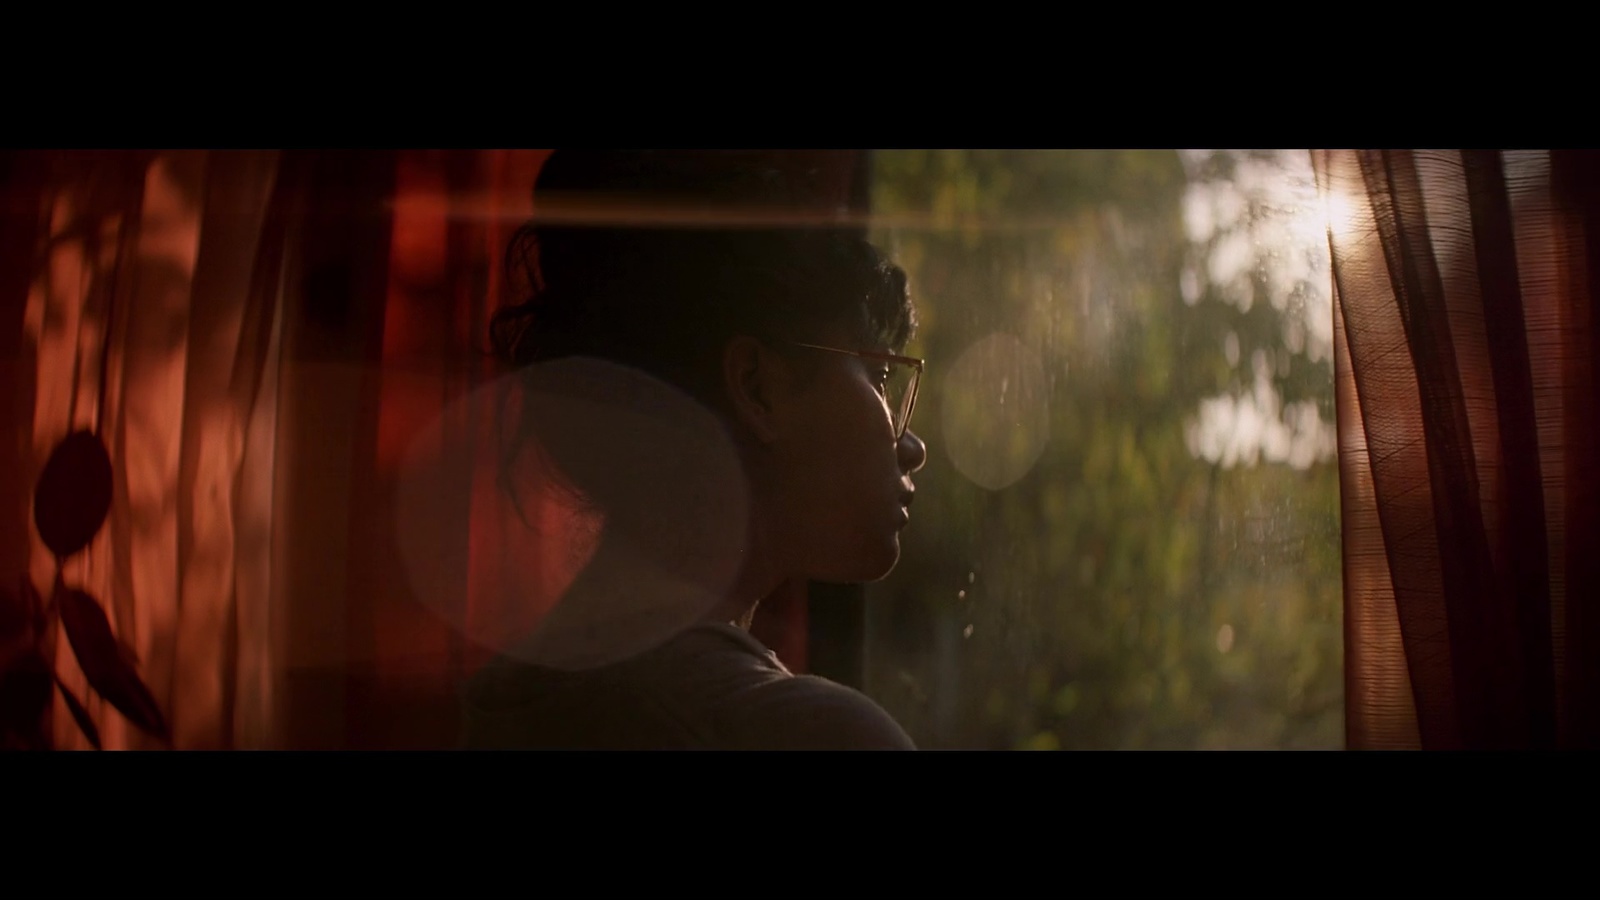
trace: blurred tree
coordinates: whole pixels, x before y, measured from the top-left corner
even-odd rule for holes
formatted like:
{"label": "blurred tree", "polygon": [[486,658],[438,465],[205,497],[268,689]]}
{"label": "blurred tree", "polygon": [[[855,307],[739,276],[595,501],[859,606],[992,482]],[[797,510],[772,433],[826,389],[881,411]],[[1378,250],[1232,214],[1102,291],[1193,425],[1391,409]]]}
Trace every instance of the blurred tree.
{"label": "blurred tree", "polygon": [[923,746],[1060,748],[1337,747],[1343,742],[1337,475],[1332,463],[1331,327],[1317,324],[1326,302],[1325,249],[1319,259],[1308,161],[1281,154],[993,150],[877,153],[873,200],[881,241],[911,274],[923,325],[911,351],[931,361],[914,423],[931,450],[900,566],[886,582],[869,589],[868,685]]}

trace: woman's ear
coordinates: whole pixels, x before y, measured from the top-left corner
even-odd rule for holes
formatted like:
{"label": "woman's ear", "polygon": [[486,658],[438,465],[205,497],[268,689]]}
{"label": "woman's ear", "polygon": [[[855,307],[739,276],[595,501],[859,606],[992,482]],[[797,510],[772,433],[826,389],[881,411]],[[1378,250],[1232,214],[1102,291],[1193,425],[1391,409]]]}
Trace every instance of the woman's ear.
{"label": "woman's ear", "polygon": [[789,374],[782,358],[758,340],[749,336],[736,336],[724,347],[722,372],[724,389],[735,418],[749,430],[761,444],[770,443],[777,439],[776,404],[788,386]]}

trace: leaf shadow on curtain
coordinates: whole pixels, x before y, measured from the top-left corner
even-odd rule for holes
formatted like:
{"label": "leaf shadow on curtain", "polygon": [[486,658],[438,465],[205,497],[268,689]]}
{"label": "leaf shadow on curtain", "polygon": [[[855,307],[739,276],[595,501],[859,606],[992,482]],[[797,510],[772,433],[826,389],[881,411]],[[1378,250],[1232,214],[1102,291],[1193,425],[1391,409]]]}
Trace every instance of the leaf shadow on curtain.
{"label": "leaf shadow on curtain", "polygon": [[[235,620],[245,608],[266,604],[266,542],[250,535],[271,512],[251,501],[270,480],[270,458],[259,458],[259,437],[270,432],[277,261],[262,234],[276,167],[276,153],[18,151],[4,166],[7,255],[3,261],[4,359],[9,372],[5,432],[4,523],[0,554],[8,580],[22,574],[39,587],[55,580],[59,564],[31,528],[29,505],[39,467],[69,431],[97,431],[111,452],[114,485],[110,518],[85,551],[59,565],[63,578],[103,601],[116,635],[171,721],[177,747],[231,747],[239,734],[267,731],[269,697],[263,680],[246,678],[253,690],[238,691],[240,659],[264,671],[268,662],[253,644],[269,640],[265,631],[240,642]],[[89,700],[81,711],[56,705],[50,728],[56,747],[88,746],[68,712],[95,720],[105,747],[155,747],[87,687],[81,671],[71,663],[56,665],[66,687]],[[45,639],[58,660],[74,658],[64,635]]]}
{"label": "leaf shadow on curtain", "polygon": [[1530,749],[1600,746],[1600,494],[1595,302],[1600,288],[1600,155],[1592,151],[1319,151],[1313,154],[1320,190],[1328,202],[1335,287],[1335,336],[1346,598],[1347,743],[1353,748]]}

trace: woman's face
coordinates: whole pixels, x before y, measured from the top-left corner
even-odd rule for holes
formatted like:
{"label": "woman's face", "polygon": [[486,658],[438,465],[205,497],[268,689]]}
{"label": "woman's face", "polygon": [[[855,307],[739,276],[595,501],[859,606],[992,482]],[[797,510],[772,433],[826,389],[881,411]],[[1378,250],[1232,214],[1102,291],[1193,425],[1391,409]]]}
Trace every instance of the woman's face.
{"label": "woman's face", "polygon": [[[891,415],[880,390],[884,363],[849,355],[796,348],[792,354],[796,365],[808,371],[788,400],[778,439],[772,444],[773,494],[770,510],[777,552],[790,561],[790,574],[831,583],[873,582],[887,575],[899,559],[899,533],[908,525],[913,486],[911,475],[925,465],[926,445],[909,429],[896,441]],[[884,352],[887,348],[859,346],[846,329],[818,336],[816,343],[841,349]]]}

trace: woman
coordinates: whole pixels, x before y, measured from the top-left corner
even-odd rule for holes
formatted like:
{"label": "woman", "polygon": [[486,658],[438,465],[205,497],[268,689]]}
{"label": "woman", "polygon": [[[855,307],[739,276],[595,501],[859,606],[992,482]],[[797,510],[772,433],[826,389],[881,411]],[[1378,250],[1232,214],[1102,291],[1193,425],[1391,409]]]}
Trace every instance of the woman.
{"label": "woman", "polygon": [[841,228],[799,227],[772,214],[805,202],[804,188],[739,154],[635,151],[557,151],[541,172],[535,191],[538,217],[518,232],[507,265],[530,286],[525,300],[500,311],[492,333],[497,354],[518,371],[523,393],[507,414],[508,469],[532,457],[544,463],[603,523],[592,558],[528,640],[484,669],[468,692],[468,747],[912,749],[911,740],[884,710],[857,691],[819,678],[793,675],[747,631],[759,601],[795,579],[848,583],[880,580],[893,568],[926,447],[908,426],[922,362],[898,355],[916,324],[904,273],[869,244]]}

